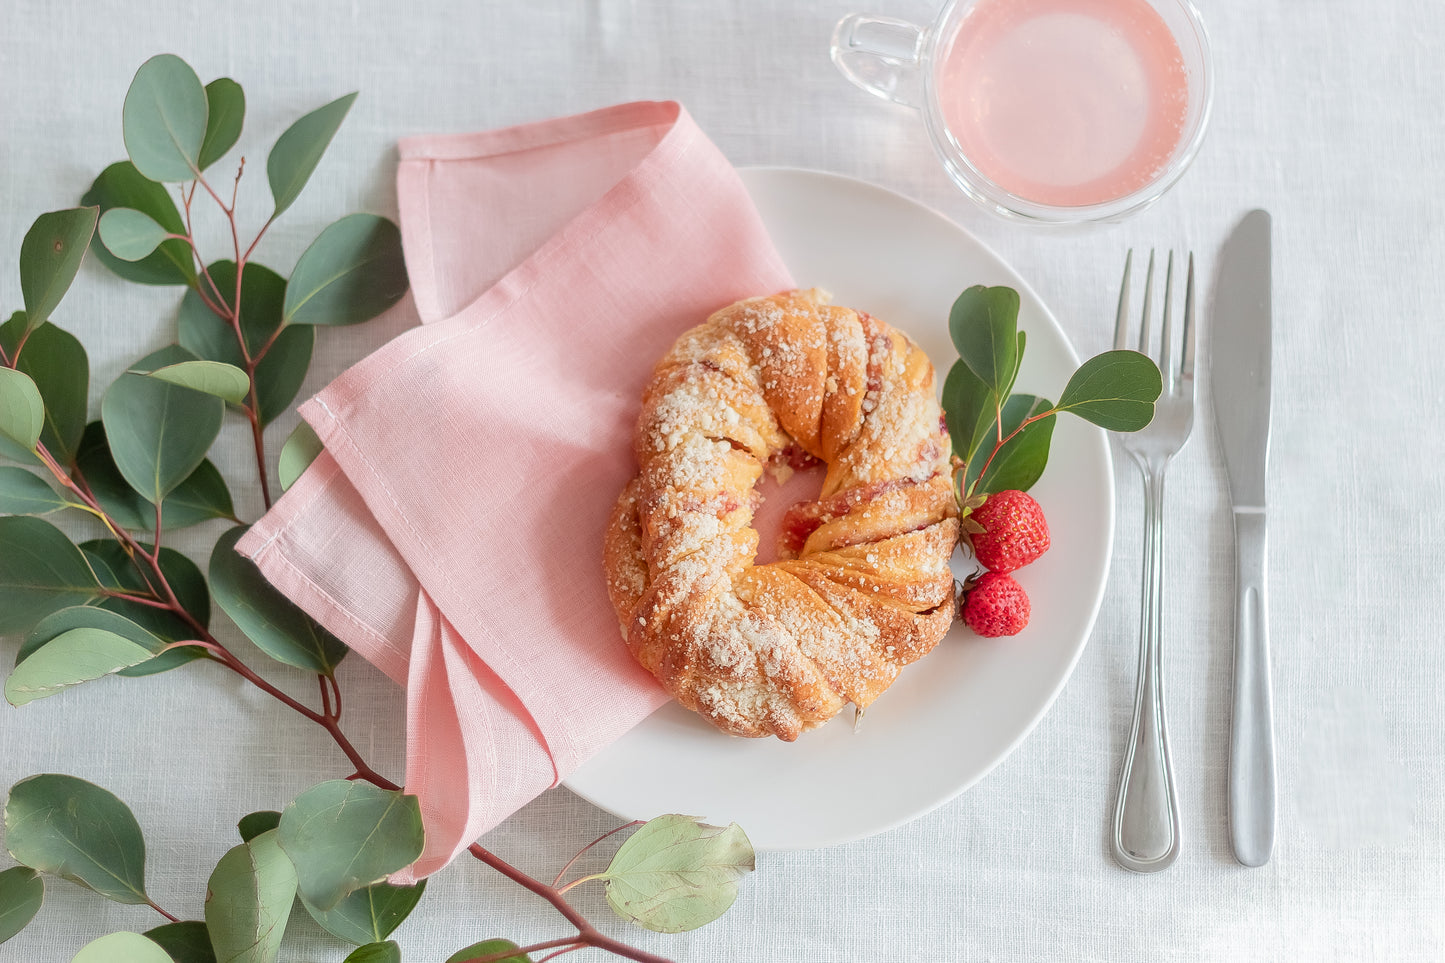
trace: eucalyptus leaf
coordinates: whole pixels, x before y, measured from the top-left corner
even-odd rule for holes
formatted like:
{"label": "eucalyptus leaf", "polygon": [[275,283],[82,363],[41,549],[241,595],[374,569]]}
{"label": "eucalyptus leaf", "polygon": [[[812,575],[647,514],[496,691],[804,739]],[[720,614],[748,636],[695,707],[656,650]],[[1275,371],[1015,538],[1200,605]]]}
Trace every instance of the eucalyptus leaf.
{"label": "eucalyptus leaf", "polygon": [[[489,957],[501,952],[512,950],[519,950],[518,945],[512,941],[504,939],[489,939],[461,949],[448,958],[447,963],[464,963],[469,960]],[[501,960],[500,963],[532,963],[531,957],[519,952]]]}
{"label": "eucalyptus leaf", "polygon": [[312,174],[355,100],[358,93],[352,92],[301,117],[279,137],[268,156],[267,174],[275,204],[273,218],[285,211],[297,198]]}
{"label": "eucalyptus leaf", "polygon": [[50,513],[75,504],[59,494],[42,478],[22,468],[13,466],[0,466],[0,514],[27,515],[41,515]]}
{"label": "eucalyptus leaf", "polygon": [[297,873],[291,862],[277,844],[276,831],[270,831],[229,850],[219,861],[208,882],[205,917],[218,963],[273,963],[277,955],[297,889]]}
{"label": "eucalyptus leaf", "polygon": [[199,167],[204,170],[227,153],[237,143],[243,127],[245,112],[245,97],[241,86],[230,78],[219,78],[204,87],[208,108],[207,126],[199,154]]}
{"label": "eucalyptus leaf", "polygon": [[276,829],[279,824],[281,814],[277,811],[266,810],[254,812],[242,817],[238,823],[237,828],[243,842],[248,842],[255,838],[263,833]]}
{"label": "eucalyptus leaf", "polygon": [[39,518],[20,516],[0,517],[0,634],[27,630],[47,614],[68,606],[83,604],[100,596],[101,587],[79,548],[55,526]]}
{"label": "eucalyptus leaf", "polygon": [[0,945],[19,933],[32,920],[42,906],[44,895],[44,884],[32,868],[17,865],[0,873]]}
{"label": "eucalyptus leaf", "polygon": [[371,319],[393,305],[405,294],[408,284],[399,229],[389,219],[359,212],[345,217],[325,228],[300,257],[287,284],[283,312],[286,322],[325,325],[350,325]]}
{"label": "eucalyptus leaf", "polygon": [[1107,430],[1120,431],[1136,431],[1146,427],[1153,418],[1154,404],[1162,390],[1162,376],[1154,362],[1143,354],[1130,350],[1113,350],[1091,358],[1078,368],[1070,379],[1058,403],[1059,410],[1071,412]]}
{"label": "eucalyptus leaf", "polygon": [[151,658],[156,652],[117,634],[93,628],[76,628],[63,633],[50,641],[16,667],[6,679],[4,687],[5,698],[11,705],[19,706],[53,695],[71,686],[100,678]]}
{"label": "eucalyptus leaf", "polygon": [[[965,486],[972,486],[972,493],[989,493],[1007,490],[1027,491],[1041,476],[1047,463],[1056,416],[1050,415],[1030,424],[1003,444],[994,455],[995,443],[991,441],[981,446],[970,462]],[[1046,399],[1028,394],[1014,394],[1003,406],[1002,436],[1008,438],[1026,420],[1050,409],[1052,404]],[[988,468],[980,480],[979,474],[987,462]],[[991,424],[990,438],[996,437]]]}
{"label": "eucalyptus leaf", "polygon": [[1018,360],[1017,317],[1020,302],[1017,292],[1013,288],[974,286],[965,290],[956,300],[950,312],[949,325],[951,338],[962,359],[984,384],[1002,396],[1016,371]]}
{"label": "eucalyptus leaf", "polygon": [[122,112],[123,137],[128,155],[138,171],[151,180],[162,182],[183,182],[195,179],[199,171],[199,155],[207,132],[208,118],[207,95],[193,69],[180,58],[171,54],[160,54],[149,59],[139,68],[126,94]]}
{"label": "eucalyptus leaf", "polygon": [[134,490],[153,504],[159,502],[199,467],[220,429],[224,415],[224,403],[220,398],[130,372],[121,374],[106,393],[102,402],[102,420],[112,456],[121,474]]}
{"label": "eucalyptus leaf", "polygon": [[278,462],[278,473],[282,490],[288,490],[321,452],[324,446],[310,425],[303,421],[299,423],[283,445]]}
{"label": "eucalyptus leaf", "polygon": [[32,379],[22,371],[0,366],[0,433],[26,451],[35,451],[44,425],[44,405],[38,389]]}
{"label": "eucalyptus leaf", "polygon": [[113,208],[100,217],[98,233],[105,248],[118,258],[130,262],[138,261],[150,255],[163,242],[168,239],[169,232],[147,214],[130,208]]}
{"label": "eucalyptus leaf", "polygon": [[692,817],[665,814],[647,822],[622,844],[605,873],[607,900],[616,913],[653,931],[674,933],[694,929],[720,917],[736,899],[738,878],[755,868],[754,850],[745,833],[735,823],[725,828],[704,825]]}
{"label": "eucalyptus leaf", "polygon": [[166,642],[147,628],[117,612],[89,605],[80,605],[65,608],[46,616],[27,635],[16,656],[17,667],[53,640],[76,630],[96,630],[119,636],[153,653],[157,652],[165,646]]}
{"label": "eucalyptus leaf", "polygon": [[71,880],[117,902],[133,904],[149,903],[144,886],[145,845],[140,827],[127,806],[107,790],[75,777],[61,774],[39,774],[14,784],[4,810],[6,845],[16,860],[37,870]]}
{"label": "eucalyptus leaf", "polygon": [[[240,322],[247,349],[254,356],[275,336],[274,342],[256,366],[253,376],[262,423],[267,424],[287,411],[303,384],[314,347],[314,328],[308,325],[289,326],[281,331],[286,279],[261,265],[248,261],[242,283]],[[178,341],[200,358],[244,368],[246,363],[232,326],[210,310],[193,290],[183,297],[178,320]],[[207,268],[229,306],[235,302],[235,263],[219,260]]]}
{"label": "eucalyptus leaf", "polygon": [[342,963],[401,963],[402,958],[399,945],[392,941],[384,941],[360,946],[348,955]]}
{"label": "eucalyptus leaf", "polygon": [[235,404],[243,404],[250,390],[250,379],[240,368],[221,362],[199,360],[178,363],[147,372],[149,377],[205,393]]}
{"label": "eucalyptus leaf", "polygon": [[[104,510],[123,528],[141,531],[154,531],[155,506],[133,490],[121,475],[111,455],[102,422],[96,421],[86,426],[77,456],[77,469]],[[179,529],[213,518],[236,519],[232,497],[218,469],[208,458],[166,497],[163,524],[167,530]]]}
{"label": "eucalyptus leaf", "polygon": [[273,659],[305,670],[331,675],[348,650],[345,645],[320,626],[270,584],[251,561],[235,552],[235,546],[246,529],[238,526],[223,534],[216,543],[210,559],[209,574],[211,589],[216,602],[255,645]]}
{"label": "eucalyptus leaf", "polygon": [[[38,389],[44,408],[44,422],[39,440],[55,460],[64,467],[72,466],[85,423],[88,398],[89,369],[87,355],[79,340],[69,333],[49,322],[30,329],[24,312],[18,312],[0,328],[0,346],[13,361],[22,337],[25,345],[14,368],[30,377]],[[0,440],[0,455],[35,464],[39,463],[37,458],[7,441]]]}
{"label": "eucalyptus leaf", "polygon": [[351,892],[330,910],[320,910],[301,897],[302,904],[319,925],[338,938],[358,945],[384,940],[406,919],[418,903],[425,891],[426,879],[413,886],[397,886],[381,882]]}
{"label": "eucalyptus leaf", "polygon": [[[210,597],[206,580],[196,565],[186,555],[164,545],[159,554],[159,566],[182,606],[199,624],[207,626],[210,620]],[[112,596],[99,602],[100,609],[118,614],[165,642],[195,640],[197,632],[184,620],[170,612]],[[144,590],[147,584],[119,544],[113,540],[103,539],[84,543],[80,546],[89,559],[99,560],[115,573],[116,587],[129,590]],[[132,677],[156,674],[181,666],[205,655],[205,650],[196,645],[167,650],[153,659],[120,671],[121,676]],[[141,542],[144,551],[152,547]]]}
{"label": "eucalyptus leaf", "polygon": [[[172,235],[185,235],[186,228],[173,200],[162,185],[145,177],[127,160],[112,164],[102,172],[81,199],[82,204],[97,205],[103,213],[115,208],[131,208],[148,215]],[[98,237],[92,243],[92,253],[109,269],[126,280],[146,284],[194,284],[196,273],[189,244],[183,239],[166,240],[149,256],[134,262],[123,261],[109,252]]]}
{"label": "eucalyptus leaf", "polygon": [[143,935],[160,946],[174,963],[217,963],[206,923],[199,921],[181,921],[162,925],[146,931]]}
{"label": "eucalyptus leaf", "polygon": [[72,959],[72,963],[173,963],[171,957],[157,944],[143,935],[122,930],[97,939],[84,946]]}
{"label": "eucalyptus leaf", "polygon": [[309,905],[326,912],[335,908],[348,894],[378,882],[415,861],[422,852],[424,837],[418,798],[398,791],[386,790],[362,781],[334,780],[319,784],[296,798],[283,812],[277,832],[278,841],[298,869],[298,890]]}
{"label": "eucalyptus leaf", "polygon": [[47,321],[73,282],[95,229],[99,214],[98,207],[81,207],[42,214],[33,224],[22,241],[20,252],[20,279],[28,326],[32,330]]}

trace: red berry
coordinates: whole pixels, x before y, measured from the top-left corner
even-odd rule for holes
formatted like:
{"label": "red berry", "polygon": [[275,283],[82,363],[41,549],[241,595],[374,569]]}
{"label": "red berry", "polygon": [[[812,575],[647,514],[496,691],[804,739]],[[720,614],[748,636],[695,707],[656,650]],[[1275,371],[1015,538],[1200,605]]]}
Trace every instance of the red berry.
{"label": "red berry", "polygon": [[988,495],[982,506],[973,510],[969,518],[983,527],[984,531],[970,535],[977,560],[992,572],[1005,573],[1014,571],[1036,560],[1049,548],[1050,540],[1047,524],[1040,506],[1031,496],[1021,491],[1009,490]]}
{"label": "red berry", "polygon": [[978,635],[990,638],[1017,635],[1028,623],[1030,612],[1030,602],[1022,586],[1009,575],[991,572],[983,575],[967,593],[962,606],[962,619]]}

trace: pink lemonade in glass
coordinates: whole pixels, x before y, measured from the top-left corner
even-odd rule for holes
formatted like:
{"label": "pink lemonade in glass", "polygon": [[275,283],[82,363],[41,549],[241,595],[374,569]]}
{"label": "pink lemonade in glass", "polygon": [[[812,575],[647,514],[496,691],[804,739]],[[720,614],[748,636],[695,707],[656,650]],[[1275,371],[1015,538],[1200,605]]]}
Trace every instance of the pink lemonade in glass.
{"label": "pink lemonade in glass", "polygon": [[1077,208],[1114,200],[1146,186],[1169,164],[1183,135],[1189,104],[1188,76],[1178,44],[1160,15],[1146,0],[981,0],[963,17],[951,40],[940,47],[936,78],[938,105],[950,137],[976,170],[1000,188],[1034,203]]}

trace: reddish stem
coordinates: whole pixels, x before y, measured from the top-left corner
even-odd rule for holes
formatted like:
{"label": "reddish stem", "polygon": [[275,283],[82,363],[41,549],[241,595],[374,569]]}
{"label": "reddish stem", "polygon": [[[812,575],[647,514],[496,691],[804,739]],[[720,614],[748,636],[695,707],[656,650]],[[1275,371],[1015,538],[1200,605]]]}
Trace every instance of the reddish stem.
{"label": "reddish stem", "polygon": [[147,898],[147,904],[158,913],[173,923],[179,922],[179,918],[166,910],[153,901]]}
{"label": "reddish stem", "polygon": [[543,950],[564,946],[575,949],[580,948],[579,939],[575,937],[569,937],[531,944],[517,949],[503,950],[480,956],[466,958],[455,963],[499,963],[519,955],[524,955]]}
{"label": "reddish stem", "polygon": [[[1041,419],[1057,413],[1053,408],[1024,419],[1017,428],[1010,432],[1008,436],[1000,438],[986,460],[974,482],[974,487],[985,476],[990,465],[1001,449],[1027,426]],[[1001,435],[1001,415],[998,430]],[[967,494],[972,495],[972,486]]]}
{"label": "reddish stem", "polygon": [[603,841],[616,833],[631,827],[642,825],[644,821],[640,820],[635,820],[617,827],[604,834],[582,848],[562,869],[557,875],[552,884],[553,888],[558,887],[567,872],[584,854]]}

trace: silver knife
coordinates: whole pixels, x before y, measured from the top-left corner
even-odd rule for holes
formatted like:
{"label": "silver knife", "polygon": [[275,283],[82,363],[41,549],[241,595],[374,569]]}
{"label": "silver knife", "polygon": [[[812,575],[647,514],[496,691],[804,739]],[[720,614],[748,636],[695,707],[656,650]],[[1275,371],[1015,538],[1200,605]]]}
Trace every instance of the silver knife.
{"label": "silver knife", "polygon": [[1228,782],[1228,807],[1232,848],[1239,863],[1255,868],[1268,862],[1273,846],[1276,817],[1276,780],[1266,592],[1266,474],[1271,412],[1271,221],[1269,213],[1258,209],[1246,215],[1223,246],[1217,277],[1211,328],[1211,385],[1217,428],[1225,461],[1233,511],[1237,568],[1233,691]]}

